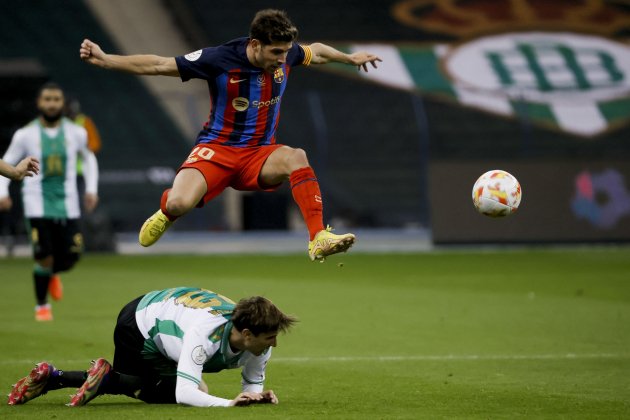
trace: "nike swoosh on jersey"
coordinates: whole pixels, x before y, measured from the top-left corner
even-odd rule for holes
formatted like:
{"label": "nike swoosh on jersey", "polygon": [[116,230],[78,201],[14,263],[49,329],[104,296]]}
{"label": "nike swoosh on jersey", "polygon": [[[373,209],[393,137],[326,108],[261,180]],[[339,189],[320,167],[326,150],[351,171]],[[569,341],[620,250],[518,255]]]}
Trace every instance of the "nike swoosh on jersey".
{"label": "nike swoosh on jersey", "polygon": [[249,79],[238,79],[230,78],[229,81],[232,84],[239,83],[247,80]]}

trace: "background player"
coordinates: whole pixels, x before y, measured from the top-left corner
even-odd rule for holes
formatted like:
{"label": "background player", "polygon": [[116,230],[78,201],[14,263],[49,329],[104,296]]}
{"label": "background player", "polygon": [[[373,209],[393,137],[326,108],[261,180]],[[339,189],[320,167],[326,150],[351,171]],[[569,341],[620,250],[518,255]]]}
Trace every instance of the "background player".
{"label": "background player", "polygon": [[[279,403],[272,389],[264,392],[265,368],[271,354],[271,348],[276,346],[278,332],[287,331],[296,321],[295,317],[283,314],[270,300],[260,296],[243,299],[237,304],[223,296],[204,289],[180,287],[151,292],[132,301],[120,311],[114,333],[115,350],[113,367],[104,359],[97,359],[88,371],[60,371],[47,362],[39,362],[29,375],[17,381],[9,395],[8,405],[22,404],[51,390],[70,387],[80,387],[77,393],[72,397],[69,406],[83,406],[97,396],[104,394],[123,394],[151,403],[178,403],[195,406],[235,406],[256,403]],[[231,400],[209,395],[207,386],[202,379],[202,372],[215,372],[233,368],[242,368],[242,392]]]}
{"label": "background player", "polygon": [[[54,83],[47,83],[41,88],[37,98],[37,107],[40,113],[39,117],[15,133],[4,157],[7,162],[14,164],[27,155],[35,156],[41,163],[41,173],[24,180],[22,191],[25,218],[30,226],[30,236],[36,263],[33,272],[37,305],[35,309],[35,319],[39,321],[49,321],[53,319],[51,308],[47,300],[48,290],[55,301],[62,298],[62,282],[57,274],[72,268],[79,259],[83,244],[78,222],[80,214],[76,175],[76,161],[80,154],[84,159],[86,186],[84,202],[86,211],[92,211],[98,203],[97,189],[98,169],[96,158],[87,147],[86,130],[63,117],[64,97],[62,89]],[[9,195],[9,179],[0,178],[0,211],[12,208],[12,201]]]}
{"label": "background player", "polygon": [[309,231],[309,255],[312,260],[323,260],[326,256],[347,250],[355,242],[354,234],[335,235],[329,228],[324,228],[322,197],[317,179],[304,151],[276,143],[276,133],[279,117],[280,105],[290,71],[294,66],[335,62],[355,65],[367,72],[368,62],[375,68],[380,58],[367,52],[346,54],[322,43],[315,43],[308,46],[295,43],[298,31],[283,11],[268,9],[258,12],[251,23],[249,38],[240,38],[217,47],[205,48],[183,56],[169,58],[153,55],[137,55],[123,56],[104,53],[98,45],[87,39],[81,44],[80,57],[87,62],[100,67],[128,72],[139,75],[162,75],[180,77],[184,81],[194,78],[207,79],[212,102],[210,118],[198,136],[195,146],[177,174],[172,187],[163,193],[160,209],[145,222],[140,231],[139,240],[142,246],[149,246],[156,242],[172,222],[196,206],[202,206],[229,186],[239,190],[274,190],[283,182],[289,179],[293,196],[301,211]]}
{"label": "background player", "polygon": [[14,166],[7,163],[0,159],[0,175],[16,181],[20,181],[26,177],[30,177],[39,173],[39,162],[36,158],[32,157],[27,157]]}

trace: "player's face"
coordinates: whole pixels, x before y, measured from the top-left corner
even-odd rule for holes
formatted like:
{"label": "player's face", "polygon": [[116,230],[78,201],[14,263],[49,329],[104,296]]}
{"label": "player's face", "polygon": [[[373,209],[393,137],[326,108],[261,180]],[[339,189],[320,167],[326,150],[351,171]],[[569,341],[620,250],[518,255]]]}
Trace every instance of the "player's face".
{"label": "player's face", "polygon": [[269,45],[265,45],[254,39],[252,43],[254,54],[255,65],[262,68],[267,73],[272,74],[281,66],[286,63],[287,55],[292,46],[292,42],[275,42]]}
{"label": "player's face", "polygon": [[62,91],[58,89],[44,89],[38,98],[37,103],[38,110],[47,121],[57,121],[62,115],[64,104],[64,96]]}
{"label": "player's face", "polygon": [[247,350],[256,356],[261,355],[264,351],[270,347],[276,347],[277,343],[277,332],[261,333],[256,336],[250,332],[251,333],[245,336],[245,346]]}

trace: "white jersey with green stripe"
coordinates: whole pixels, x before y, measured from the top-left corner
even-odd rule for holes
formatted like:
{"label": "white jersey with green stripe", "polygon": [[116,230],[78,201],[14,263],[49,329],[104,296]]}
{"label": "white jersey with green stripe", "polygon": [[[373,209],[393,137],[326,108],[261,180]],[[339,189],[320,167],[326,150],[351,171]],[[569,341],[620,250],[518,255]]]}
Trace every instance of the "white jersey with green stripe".
{"label": "white jersey with green stripe", "polygon": [[[86,193],[97,194],[98,166],[95,156],[87,147],[87,131],[64,117],[59,126],[53,128],[43,127],[38,118],[16,132],[3,158],[13,166],[26,156],[35,156],[40,162],[40,173],[32,177],[26,177],[23,182],[22,193],[25,217],[32,218],[76,219],[80,217],[79,198],[76,179],[77,158],[80,154],[84,162],[84,175],[86,183]],[[0,176],[0,198],[8,196],[9,180]]]}
{"label": "white jersey with green stripe", "polygon": [[[229,339],[232,328],[231,318],[235,305],[233,301],[221,295],[208,290],[198,288],[178,287],[148,293],[140,301],[136,310],[136,320],[139,330],[145,338],[144,355],[146,359],[154,361],[154,366],[165,375],[177,374],[177,387],[176,394],[178,402],[198,406],[226,406],[231,401],[212,396],[198,390],[204,372],[217,372],[224,369],[242,368],[242,386],[244,392],[262,392],[266,366],[271,354],[271,347],[258,357],[248,351],[234,352],[229,345]],[[176,370],[164,363],[164,358],[175,362]]]}

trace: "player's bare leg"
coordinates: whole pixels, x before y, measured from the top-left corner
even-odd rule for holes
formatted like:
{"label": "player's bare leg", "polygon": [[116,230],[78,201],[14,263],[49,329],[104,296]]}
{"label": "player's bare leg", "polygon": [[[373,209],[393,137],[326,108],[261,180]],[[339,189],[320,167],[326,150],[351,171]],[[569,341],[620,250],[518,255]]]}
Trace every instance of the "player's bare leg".
{"label": "player's bare leg", "polygon": [[203,197],[207,191],[207,186],[205,178],[198,170],[190,168],[182,168],[178,173],[170,190],[165,191],[161,201],[161,208],[145,221],[140,230],[139,237],[139,241],[142,246],[148,247],[155,243],[172,224],[177,218],[185,214],[196,206]]}
{"label": "player's bare leg", "polygon": [[323,221],[323,204],[318,182],[313,170],[310,166],[305,152],[301,149],[295,149],[287,146],[283,146],[272,153],[263,166],[259,176],[261,185],[276,185],[288,179],[291,183],[292,194],[300,209],[309,231],[309,239],[308,250],[309,256],[312,261],[318,260],[323,262],[327,256],[346,251],[355,243],[355,235],[351,233],[339,235],[332,233],[332,228],[328,227],[324,228]]}

